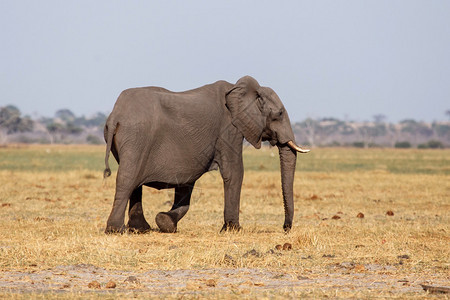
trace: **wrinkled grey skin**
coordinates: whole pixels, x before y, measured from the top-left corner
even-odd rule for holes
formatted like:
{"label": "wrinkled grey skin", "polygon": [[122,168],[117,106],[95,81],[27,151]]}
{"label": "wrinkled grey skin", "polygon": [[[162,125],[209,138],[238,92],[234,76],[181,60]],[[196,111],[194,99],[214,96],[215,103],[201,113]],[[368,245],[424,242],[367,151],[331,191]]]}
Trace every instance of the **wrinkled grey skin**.
{"label": "wrinkled grey skin", "polygon": [[[240,79],[236,84],[220,81],[192,90],[181,92],[173,92],[157,87],[134,88],[123,91],[119,97],[105,125],[105,139],[107,143],[105,162],[105,178],[111,174],[108,163],[110,150],[119,164],[113,207],[107,222],[106,233],[122,232],[127,228],[132,231],[143,232],[151,229],[144,217],[142,206],[142,185],[160,189],[175,188],[174,204],[170,211],[157,213],[156,222],[162,232],[175,232],[179,220],[188,212],[192,190],[197,180],[206,172],[219,168],[224,184],[224,223],[222,230],[240,230],[239,219],[240,196],[244,170],[242,155],[243,137],[256,148],[261,148],[261,141],[269,141],[271,145],[278,146],[281,164],[281,173],[283,197],[285,213],[284,230],[289,231],[292,225],[294,211],[293,196],[293,184],[297,153],[285,144],[289,141],[295,141],[289,118],[281,101],[272,89],[260,86],[250,75]],[[126,228],[124,224],[125,211],[129,200],[129,221]]]}

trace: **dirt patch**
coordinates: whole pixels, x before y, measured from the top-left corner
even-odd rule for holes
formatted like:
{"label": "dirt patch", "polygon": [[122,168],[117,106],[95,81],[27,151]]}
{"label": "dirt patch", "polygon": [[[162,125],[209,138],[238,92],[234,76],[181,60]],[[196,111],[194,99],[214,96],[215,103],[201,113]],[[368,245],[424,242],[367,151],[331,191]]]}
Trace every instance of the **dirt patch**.
{"label": "dirt patch", "polygon": [[90,292],[101,293],[141,293],[147,295],[185,295],[208,292],[223,293],[245,291],[257,292],[272,291],[285,291],[289,290],[298,292],[310,290],[353,292],[360,291],[388,292],[394,294],[426,293],[420,284],[432,284],[438,286],[446,286],[446,278],[424,278],[418,274],[412,274],[402,278],[398,278],[390,273],[395,272],[395,266],[368,265],[355,265],[351,263],[342,263],[331,267],[325,273],[312,270],[300,274],[296,272],[280,272],[263,269],[240,268],[234,269],[173,270],[151,270],[143,272],[111,271],[88,264],[83,264],[64,266],[58,266],[52,269],[26,272],[16,271],[0,272],[0,291],[12,293],[86,293]]}

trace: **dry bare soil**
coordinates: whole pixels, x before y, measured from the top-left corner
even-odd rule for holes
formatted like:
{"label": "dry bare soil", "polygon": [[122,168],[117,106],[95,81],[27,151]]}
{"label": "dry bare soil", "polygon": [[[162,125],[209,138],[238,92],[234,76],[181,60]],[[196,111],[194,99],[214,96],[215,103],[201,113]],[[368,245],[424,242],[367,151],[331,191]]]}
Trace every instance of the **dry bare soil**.
{"label": "dry bare soil", "polygon": [[332,149],[315,149],[309,154],[299,156],[295,184],[295,211],[294,226],[290,234],[283,234],[282,227],[284,219],[277,151],[271,147],[260,150],[245,149],[245,174],[241,200],[241,232],[220,234],[223,217],[223,188],[219,172],[206,173],[197,184],[188,214],[179,224],[177,234],[158,233],[154,218],[157,212],[171,208],[173,190],[160,191],[144,188],[143,204],[146,217],[154,230],[146,234],[107,235],[103,233],[114,195],[114,175],[105,182],[102,178],[104,147],[88,146],[13,146],[0,149],[0,298],[170,298],[375,298],[425,298],[450,296],[424,291],[421,285],[449,288],[450,150]]}

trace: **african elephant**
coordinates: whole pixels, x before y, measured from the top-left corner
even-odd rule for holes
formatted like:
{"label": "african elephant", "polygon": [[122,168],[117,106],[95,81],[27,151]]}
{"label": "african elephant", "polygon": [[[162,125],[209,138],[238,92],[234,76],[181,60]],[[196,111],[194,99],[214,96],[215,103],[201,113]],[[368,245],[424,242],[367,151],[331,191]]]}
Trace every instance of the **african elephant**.
{"label": "african elephant", "polygon": [[[148,87],[127,89],[121,93],[106,123],[104,131],[106,143],[105,169],[104,177],[112,175],[108,163],[110,150],[119,164],[116,182],[116,189],[113,207],[107,222],[106,233],[122,232],[126,229],[137,232],[145,232],[151,228],[144,217],[142,206],[142,185],[158,189],[175,188],[174,202],[170,211],[157,213],[156,222],[162,232],[176,232],[178,222],[188,211],[192,192],[196,181],[206,172],[219,168],[224,183],[224,224],[221,231],[240,229],[239,219],[240,196],[244,170],[242,154],[244,138],[256,148],[260,149],[262,141],[269,141],[272,146],[277,145],[281,163],[281,178],[285,215],[284,230],[289,231],[292,225],[294,211],[293,196],[293,184],[296,161],[296,152],[308,152],[295,144],[293,133],[288,115],[280,99],[271,88],[260,86],[254,78],[246,75],[234,84],[224,81],[220,81],[195,89],[183,92],[174,92],[158,87]],[[125,211],[129,200],[129,220],[126,228],[124,224]]]}

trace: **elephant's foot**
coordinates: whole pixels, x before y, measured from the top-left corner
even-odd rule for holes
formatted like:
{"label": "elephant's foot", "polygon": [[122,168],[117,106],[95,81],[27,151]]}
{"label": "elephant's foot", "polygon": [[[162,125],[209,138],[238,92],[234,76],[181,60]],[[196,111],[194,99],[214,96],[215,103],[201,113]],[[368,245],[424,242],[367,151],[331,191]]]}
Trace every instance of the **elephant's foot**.
{"label": "elephant's foot", "polygon": [[158,213],[155,219],[156,222],[161,232],[168,233],[175,233],[177,229],[177,224],[173,217],[168,213],[164,212],[159,212],[161,213]]}
{"label": "elephant's foot", "polygon": [[129,218],[127,226],[129,231],[135,233],[144,233],[150,231],[151,229],[150,225],[147,222],[144,216],[142,208],[142,204],[141,202],[137,202],[130,208],[129,213]]}
{"label": "elephant's foot", "polygon": [[142,218],[143,219],[137,220],[135,219],[131,220],[131,218],[128,222],[127,226],[129,231],[133,233],[145,233],[150,231],[151,229],[150,225],[148,224],[146,220]]}
{"label": "elephant's foot", "polygon": [[227,232],[225,231],[234,232],[238,232],[243,228],[238,224],[240,223],[236,224],[231,222],[226,222],[223,226],[221,230],[220,229],[220,233]]}
{"label": "elephant's foot", "polygon": [[292,223],[290,224],[286,224],[286,222],[283,226],[283,230],[284,228],[285,233],[289,233],[292,227]]}
{"label": "elephant's foot", "polygon": [[108,224],[105,230],[105,233],[108,234],[122,234],[124,233],[126,229],[125,225],[118,226],[114,225],[110,225]]}

